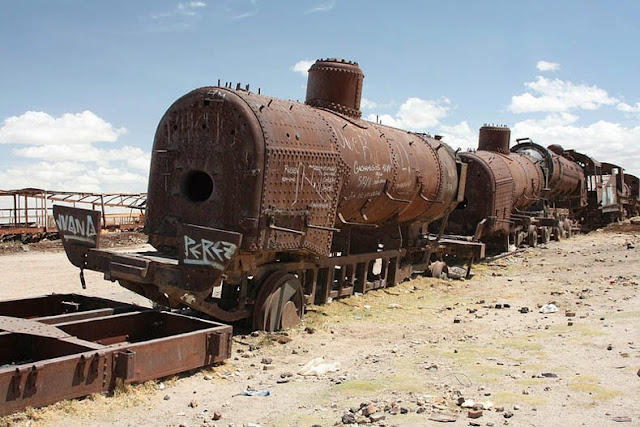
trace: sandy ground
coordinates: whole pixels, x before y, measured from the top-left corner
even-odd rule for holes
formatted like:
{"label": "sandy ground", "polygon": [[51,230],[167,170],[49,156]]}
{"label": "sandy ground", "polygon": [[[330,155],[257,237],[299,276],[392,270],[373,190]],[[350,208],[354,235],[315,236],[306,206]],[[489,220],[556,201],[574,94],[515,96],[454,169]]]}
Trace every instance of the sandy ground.
{"label": "sandy ground", "polygon": [[[58,403],[48,408],[27,411],[1,420],[0,425],[31,426],[280,426],[329,426],[351,421],[372,422],[379,426],[435,426],[447,418],[453,426],[596,426],[629,425],[640,426],[640,232],[617,230],[578,236],[475,267],[475,278],[465,282],[418,278],[394,287],[312,308],[302,325],[279,335],[235,335],[233,355],[226,363],[177,377],[155,381],[104,396]],[[60,252],[29,252],[0,256],[0,299],[27,297],[53,292],[77,292],[140,303],[142,299],[88,271],[86,291],[81,291],[77,272]],[[340,362],[340,371],[317,376],[298,376],[300,367],[318,356],[330,363]],[[246,388],[270,392],[269,396],[239,396]],[[555,302],[557,313],[541,314],[538,307]],[[477,412],[457,405],[465,399],[484,409]],[[216,412],[220,420],[211,420]]]}

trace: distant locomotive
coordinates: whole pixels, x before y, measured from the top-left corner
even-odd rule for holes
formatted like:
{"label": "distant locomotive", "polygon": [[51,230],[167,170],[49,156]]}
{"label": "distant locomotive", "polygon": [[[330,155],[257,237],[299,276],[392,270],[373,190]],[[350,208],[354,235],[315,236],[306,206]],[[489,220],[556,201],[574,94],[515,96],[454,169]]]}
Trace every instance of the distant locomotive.
{"label": "distant locomotive", "polygon": [[[103,272],[106,278],[167,307],[188,306],[223,321],[251,320],[254,328],[272,331],[298,324],[306,305],[396,284],[419,271],[438,277],[448,268],[440,260],[444,254],[469,258],[468,272],[474,259],[484,258],[485,241],[519,245],[526,239],[530,245],[571,233],[571,219],[598,208],[607,194],[596,181],[602,177],[600,164],[583,155],[524,141],[509,150],[510,130],[503,127],[482,127],[478,151],[458,154],[437,137],[409,132],[361,120],[360,101],[364,76],[357,63],[338,59],[318,60],[310,69],[305,103],[276,99],[230,85],[199,88],[176,100],[159,123],[153,146],[146,215],[145,230],[156,252],[117,253],[98,249],[99,213],[62,206],[53,207],[68,258],[78,267]],[[614,181],[621,184],[627,211],[637,208],[638,181],[623,176],[621,168]],[[463,236],[448,236],[447,229]]]}
{"label": "distant locomotive", "polygon": [[557,207],[569,208],[575,204],[582,206],[586,205],[585,178],[584,173],[578,165],[558,153],[558,147],[545,148],[529,140],[519,140],[519,144],[509,149],[510,131],[508,127],[484,126],[480,129],[478,150],[473,152],[461,153],[460,156],[468,166],[465,200],[450,217],[450,228],[459,233],[474,235],[474,239],[497,241],[507,246],[512,245],[518,246],[525,242],[531,246],[537,245],[538,241],[548,242],[552,236],[557,239],[570,233],[571,225],[565,212],[557,214]]}

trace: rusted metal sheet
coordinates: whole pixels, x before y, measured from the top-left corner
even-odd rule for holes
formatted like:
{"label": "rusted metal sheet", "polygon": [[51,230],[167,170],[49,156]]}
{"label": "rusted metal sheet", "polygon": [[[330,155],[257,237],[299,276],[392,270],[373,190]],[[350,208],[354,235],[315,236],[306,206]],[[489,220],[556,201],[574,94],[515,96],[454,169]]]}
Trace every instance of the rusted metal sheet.
{"label": "rusted metal sheet", "polygon": [[[115,314],[87,319],[66,321],[59,317],[55,327],[41,323],[37,328],[33,326],[39,320],[12,319],[9,328],[13,331],[0,333],[0,401],[0,415],[6,415],[29,406],[36,407],[47,405],[63,399],[79,397],[92,393],[108,391],[115,386],[117,378],[127,382],[139,382],[201,367],[230,357],[232,330],[230,326],[197,318],[166,312],[144,310]],[[21,320],[27,327],[15,327]],[[2,321],[3,329],[10,324]],[[52,315],[44,318],[52,322]],[[100,305],[106,300],[99,300],[96,305]],[[114,301],[111,306],[119,306]]]}
{"label": "rusted metal sheet", "polygon": [[54,324],[74,320],[79,320],[92,317],[100,317],[125,312],[139,310],[139,306],[101,298],[76,294],[53,294],[49,295],[23,299],[16,299],[0,301],[0,315],[28,319],[37,318],[39,323]]}

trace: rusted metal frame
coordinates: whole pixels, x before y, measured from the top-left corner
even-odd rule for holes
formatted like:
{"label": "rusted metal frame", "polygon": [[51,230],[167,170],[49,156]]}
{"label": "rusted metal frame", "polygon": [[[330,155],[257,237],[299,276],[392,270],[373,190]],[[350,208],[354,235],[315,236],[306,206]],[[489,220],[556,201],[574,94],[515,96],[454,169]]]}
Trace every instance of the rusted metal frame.
{"label": "rusted metal frame", "polygon": [[[137,382],[181,372],[226,359],[231,355],[231,327],[217,323],[180,315],[148,311],[129,313],[119,316],[110,316],[90,321],[72,322],[58,325],[63,328],[80,332],[84,339],[75,337],[75,342],[66,343],[36,336],[39,341],[45,340],[49,344],[31,345],[31,349],[41,349],[41,357],[36,356],[37,362],[14,365],[8,368],[0,368],[0,387],[8,391],[4,402],[0,407],[0,415],[6,415],[29,406],[39,407],[62,399],[78,397],[97,392],[104,392],[114,387],[116,378],[121,378],[126,382]],[[114,333],[109,325],[117,320],[120,328],[135,330],[134,334],[144,334],[133,343],[119,343],[107,346],[91,341],[92,337],[99,342],[101,336],[110,336]],[[153,320],[160,317],[169,325],[174,324],[178,327],[163,332],[161,338],[155,338],[147,332]],[[15,340],[17,334],[0,334],[0,340]],[[126,331],[124,335],[116,329],[117,340],[128,339]]]}

